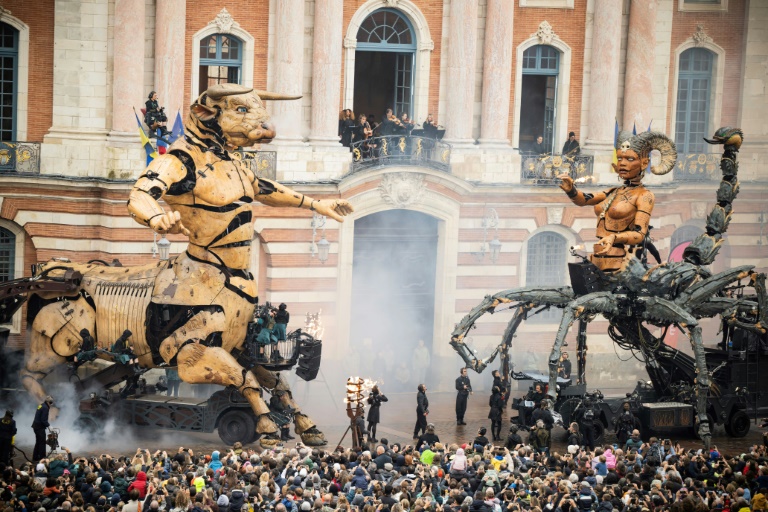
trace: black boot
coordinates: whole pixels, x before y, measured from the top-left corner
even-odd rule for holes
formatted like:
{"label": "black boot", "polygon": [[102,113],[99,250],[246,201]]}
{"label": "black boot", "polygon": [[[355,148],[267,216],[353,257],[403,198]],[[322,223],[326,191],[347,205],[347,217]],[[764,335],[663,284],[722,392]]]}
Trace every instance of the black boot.
{"label": "black boot", "polygon": [[283,441],[287,441],[295,439],[295,437],[290,435],[290,429],[286,427],[281,429],[281,440]]}

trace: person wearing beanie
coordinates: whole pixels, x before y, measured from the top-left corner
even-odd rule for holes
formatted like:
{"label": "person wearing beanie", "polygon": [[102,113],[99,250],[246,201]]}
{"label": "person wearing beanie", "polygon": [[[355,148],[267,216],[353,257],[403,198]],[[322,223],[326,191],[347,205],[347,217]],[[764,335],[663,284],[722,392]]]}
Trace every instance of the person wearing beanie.
{"label": "person wearing beanie", "polygon": [[219,512],[229,512],[229,499],[227,495],[225,494],[221,494],[217,500],[217,504]]}
{"label": "person wearing beanie", "polygon": [[579,143],[576,139],[576,135],[574,131],[570,131],[568,140],[564,144],[562,151],[562,155],[568,157],[572,158],[578,156],[580,153],[580,147]]}
{"label": "person wearing beanie", "polygon": [[17,432],[16,423],[13,417],[13,410],[6,410],[2,419],[0,419],[0,465],[9,466],[12,458],[14,439]]}

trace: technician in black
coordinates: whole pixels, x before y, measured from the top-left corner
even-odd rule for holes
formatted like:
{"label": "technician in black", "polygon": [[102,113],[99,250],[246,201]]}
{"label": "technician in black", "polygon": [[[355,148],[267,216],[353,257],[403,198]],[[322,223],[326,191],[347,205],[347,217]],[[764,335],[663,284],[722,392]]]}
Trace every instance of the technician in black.
{"label": "technician in black", "polygon": [[10,466],[13,449],[13,439],[17,432],[16,424],[13,418],[13,411],[6,409],[4,417],[0,421],[0,465]]}
{"label": "technician in black", "polygon": [[53,399],[51,396],[47,396],[42,404],[39,405],[36,411],[32,427],[35,434],[35,445],[33,451],[33,461],[37,462],[46,457],[46,430],[50,425],[48,420],[50,409],[53,403]]}
{"label": "technician in black", "polygon": [[467,425],[464,421],[464,417],[467,407],[468,396],[472,393],[472,389],[470,381],[467,375],[467,368],[461,368],[461,375],[456,380],[455,386],[457,391],[456,406],[457,425]]}
{"label": "technician in black", "polygon": [[418,384],[417,403],[417,418],[414,433],[414,439],[418,439],[422,433],[426,433],[427,427],[427,416],[429,412],[428,406],[430,405],[426,393],[427,388],[425,384]]}

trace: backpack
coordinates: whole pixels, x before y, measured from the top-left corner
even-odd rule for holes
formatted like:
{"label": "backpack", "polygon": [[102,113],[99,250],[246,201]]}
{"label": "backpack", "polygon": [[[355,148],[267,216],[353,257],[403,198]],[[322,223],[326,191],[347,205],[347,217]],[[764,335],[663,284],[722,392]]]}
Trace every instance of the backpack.
{"label": "backpack", "polygon": [[661,461],[661,450],[659,444],[653,444],[649,449],[647,454],[646,461],[649,465],[659,465]]}
{"label": "backpack", "polygon": [[549,432],[544,428],[539,428],[536,433],[537,438],[539,443],[539,447],[546,447],[549,442]]}
{"label": "backpack", "polygon": [[584,419],[588,421],[593,421],[595,417],[594,411],[591,409],[587,409],[584,414]]}

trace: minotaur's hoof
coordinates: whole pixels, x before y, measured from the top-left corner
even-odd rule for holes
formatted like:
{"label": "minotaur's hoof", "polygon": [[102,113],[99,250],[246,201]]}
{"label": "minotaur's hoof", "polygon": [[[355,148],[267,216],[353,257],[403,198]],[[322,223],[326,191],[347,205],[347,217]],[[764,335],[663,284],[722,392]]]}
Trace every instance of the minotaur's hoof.
{"label": "minotaur's hoof", "polygon": [[264,434],[260,437],[259,442],[262,447],[266,449],[273,448],[281,443],[281,439],[279,433],[273,432],[275,433],[270,433]]}
{"label": "minotaur's hoof", "polygon": [[313,427],[300,434],[303,443],[308,446],[323,446],[327,444],[324,434],[315,427]]}

